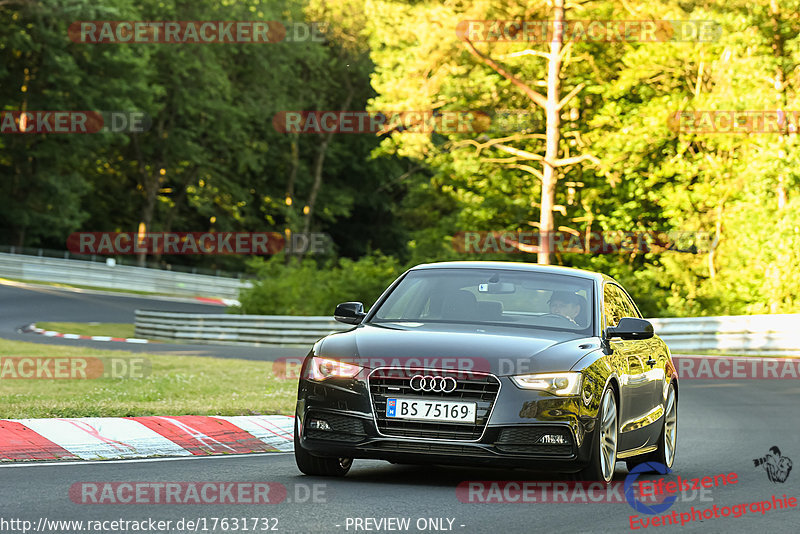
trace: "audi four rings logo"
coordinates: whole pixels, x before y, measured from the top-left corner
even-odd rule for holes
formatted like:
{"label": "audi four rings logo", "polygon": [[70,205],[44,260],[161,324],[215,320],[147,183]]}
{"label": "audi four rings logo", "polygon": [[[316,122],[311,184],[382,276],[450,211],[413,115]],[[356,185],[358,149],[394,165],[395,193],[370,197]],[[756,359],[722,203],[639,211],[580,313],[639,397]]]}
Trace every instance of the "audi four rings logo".
{"label": "audi four rings logo", "polygon": [[456,389],[457,383],[455,379],[451,377],[447,377],[426,375],[418,375],[413,376],[410,382],[410,386],[412,390],[420,392],[434,392],[451,393]]}

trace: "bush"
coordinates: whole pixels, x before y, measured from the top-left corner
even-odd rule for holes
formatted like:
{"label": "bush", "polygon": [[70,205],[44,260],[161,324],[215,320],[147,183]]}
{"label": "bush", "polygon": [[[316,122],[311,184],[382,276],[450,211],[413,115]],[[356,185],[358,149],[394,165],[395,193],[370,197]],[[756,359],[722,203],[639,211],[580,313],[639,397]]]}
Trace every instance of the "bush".
{"label": "bush", "polygon": [[249,264],[259,276],[252,289],[244,290],[240,297],[241,307],[234,311],[247,314],[273,315],[332,316],[337,303],[348,301],[362,301],[367,308],[374,303],[383,291],[403,270],[396,259],[377,252],[364,256],[356,261],[344,258],[320,264],[308,257],[302,260],[292,259],[287,266],[284,254],[276,255],[267,260],[256,258]]}

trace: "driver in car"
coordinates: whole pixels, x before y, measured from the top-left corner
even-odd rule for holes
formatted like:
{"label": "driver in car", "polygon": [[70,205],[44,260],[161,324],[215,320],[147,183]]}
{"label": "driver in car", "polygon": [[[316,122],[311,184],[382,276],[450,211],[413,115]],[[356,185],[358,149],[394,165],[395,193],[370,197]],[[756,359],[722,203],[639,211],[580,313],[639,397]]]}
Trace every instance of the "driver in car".
{"label": "driver in car", "polygon": [[580,327],[576,320],[581,311],[583,300],[578,294],[565,291],[554,291],[549,301],[550,313],[561,316],[567,319],[576,326]]}

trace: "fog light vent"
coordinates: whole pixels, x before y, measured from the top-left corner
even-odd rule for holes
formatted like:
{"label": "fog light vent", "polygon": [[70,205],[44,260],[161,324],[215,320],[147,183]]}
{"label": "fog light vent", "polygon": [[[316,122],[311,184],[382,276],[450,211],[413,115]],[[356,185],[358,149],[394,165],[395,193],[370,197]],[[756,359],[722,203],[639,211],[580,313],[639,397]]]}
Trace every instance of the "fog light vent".
{"label": "fog light vent", "polygon": [[535,443],[546,445],[569,445],[570,441],[564,436],[560,434],[545,434],[539,438],[539,440]]}
{"label": "fog light vent", "polygon": [[319,419],[310,419],[307,424],[307,428],[311,429],[324,430],[328,431],[332,430],[329,424],[325,420]]}

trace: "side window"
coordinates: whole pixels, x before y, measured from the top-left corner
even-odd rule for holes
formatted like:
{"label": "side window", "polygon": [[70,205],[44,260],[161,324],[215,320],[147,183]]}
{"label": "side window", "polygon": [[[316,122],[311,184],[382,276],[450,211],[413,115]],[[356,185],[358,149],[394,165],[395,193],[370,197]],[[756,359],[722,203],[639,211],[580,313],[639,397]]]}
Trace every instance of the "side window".
{"label": "side window", "polygon": [[632,301],[628,295],[623,291],[615,287],[618,292],[619,293],[624,310],[625,310],[624,317],[641,317]]}
{"label": "side window", "polygon": [[625,316],[625,312],[621,304],[619,291],[613,284],[606,284],[604,290],[604,308],[605,326],[608,327],[616,326],[618,324],[621,317]]}
{"label": "side window", "polygon": [[626,293],[616,286],[612,284],[606,284],[604,291],[604,311],[606,322],[606,327],[617,325],[622,317],[640,317],[635,306]]}

